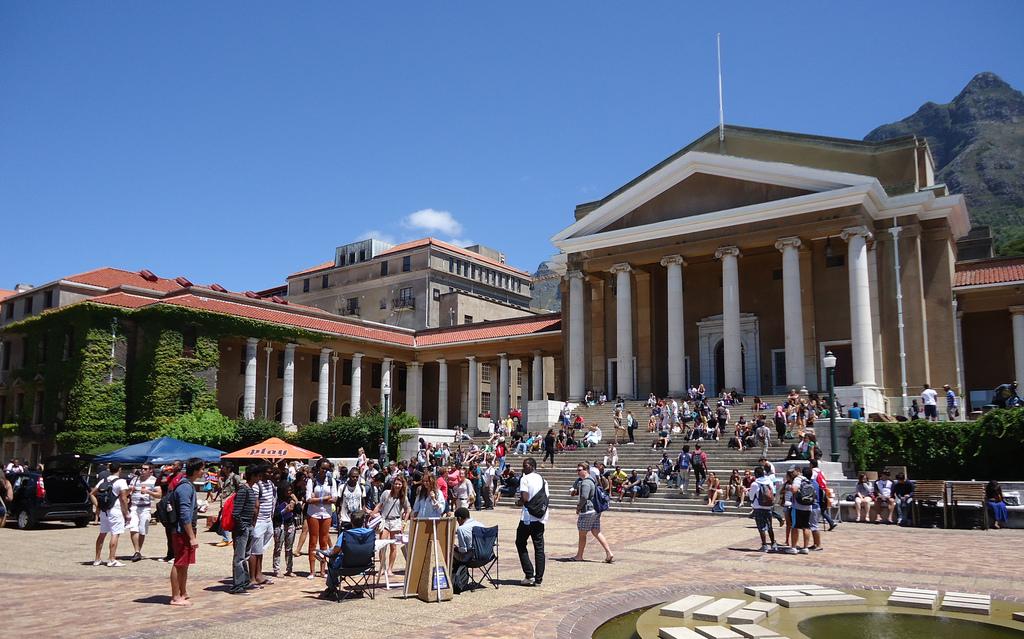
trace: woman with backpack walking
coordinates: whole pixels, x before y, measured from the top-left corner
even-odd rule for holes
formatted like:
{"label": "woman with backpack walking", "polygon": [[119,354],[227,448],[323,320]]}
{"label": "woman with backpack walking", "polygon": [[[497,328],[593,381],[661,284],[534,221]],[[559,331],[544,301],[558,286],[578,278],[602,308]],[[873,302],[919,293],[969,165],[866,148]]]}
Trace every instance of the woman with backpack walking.
{"label": "woman with backpack walking", "polygon": [[601,513],[609,508],[609,501],[606,480],[599,475],[596,481],[590,474],[588,465],[580,462],[577,466],[578,478],[574,491],[578,496],[577,512],[578,544],[576,555],[567,561],[583,561],[587,540],[587,532],[591,533],[605,551],[605,563],[614,563],[614,556],[606,539],[601,532],[600,525]]}

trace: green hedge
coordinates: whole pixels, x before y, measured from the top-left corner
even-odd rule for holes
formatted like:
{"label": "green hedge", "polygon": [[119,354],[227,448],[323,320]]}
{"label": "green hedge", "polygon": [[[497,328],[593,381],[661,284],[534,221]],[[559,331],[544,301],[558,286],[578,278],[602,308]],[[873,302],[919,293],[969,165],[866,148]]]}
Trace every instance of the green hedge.
{"label": "green hedge", "polygon": [[[376,458],[378,441],[383,437],[384,419],[382,414],[377,410],[350,417],[337,417],[327,422],[308,424],[292,437],[292,441],[299,446],[319,453],[327,457],[352,457],[356,455],[359,447],[364,447],[367,455],[371,458]],[[399,431],[404,428],[417,427],[418,423],[414,416],[401,412],[393,415],[390,421],[389,434],[389,444],[390,458],[395,460],[401,441]]]}
{"label": "green hedge", "polygon": [[855,423],[851,429],[850,452],[858,470],[877,470],[888,465],[906,465],[912,479],[977,480],[1018,480],[1024,478],[1024,470],[1020,466],[1020,461],[1024,456],[1024,409],[992,410],[973,422],[930,422],[922,420],[890,423]]}

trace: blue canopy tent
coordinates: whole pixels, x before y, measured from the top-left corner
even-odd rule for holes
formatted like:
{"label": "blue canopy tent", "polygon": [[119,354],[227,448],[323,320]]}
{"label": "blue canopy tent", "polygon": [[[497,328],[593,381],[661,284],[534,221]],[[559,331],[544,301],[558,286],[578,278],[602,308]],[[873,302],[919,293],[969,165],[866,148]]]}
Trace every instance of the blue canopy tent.
{"label": "blue canopy tent", "polygon": [[156,439],[128,446],[96,457],[92,462],[101,463],[116,462],[130,464],[136,464],[148,462],[155,463],[167,463],[177,460],[184,461],[193,457],[197,457],[207,462],[218,462],[225,452],[214,448],[199,445],[168,437],[161,437]]}

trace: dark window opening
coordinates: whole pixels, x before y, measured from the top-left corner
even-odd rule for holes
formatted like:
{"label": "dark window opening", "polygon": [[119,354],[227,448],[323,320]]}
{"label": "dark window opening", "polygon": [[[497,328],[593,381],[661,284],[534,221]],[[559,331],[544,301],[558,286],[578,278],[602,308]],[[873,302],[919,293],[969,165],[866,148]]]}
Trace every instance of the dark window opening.
{"label": "dark window opening", "polygon": [[311,381],[317,384],[320,380],[320,366],[319,357],[315,356],[311,356]]}
{"label": "dark window opening", "polygon": [[33,302],[34,300],[32,296],[27,296],[24,300],[24,314],[28,315],[32,314],[33,310]]}
{"label": "dark window opening", "polygon": [[440,294],[440,289],[433,289],[433,300],[438,301],[440,297],[441,293]]}
{"label": "dark window opening", "polygon": [[194,395],[192,389],[183,389],[179,396],[179,412],[184,413],[191,412],[193,408]]}
{"label": "dark window opening", "polygon": [[191,358],[195,356],[195,352],[197,344],[197,328],[194,326],[187,326],[182,330],[183,344],[182,356]]}
{"label": "dark window opening", "polygon": [[64,338],[64,342],[62,356],[62,361],[66,361],[70,359],[74,346],[74,331],[72,328],[68,328],[65,333]]}
{"label": "dark window opening", "polygon": [[14,306],[13,302],[6,305],[5,313],[6,315],[6,319],[12,319],[14,315]]}
{"label": "dark window opening", "polygon": [[783,278],[783,270],[781,269],[774,269],[772,272],[772,279],[775,280],[782,280]]}
{"label": "dark window opening", "polygon": [[43,408],[45,400],[45,390],[39,390],[35,393],[33,409],[32,424],[41,424],[43,420]]}
{"label": "dark window opening", "polygon": [[841,267],[845,265],[845,255],[835,255],[831,256],[825,256],[825,264],[826,268],[830,268]]}
{"label": "dark window opening", "polygon": [[304,280],[303,278],[302,290],[304,293],[310,291],[310,280],[309,278],[305,278]]}
{"label": "dark window opening", "polygon": [[380,267],[380,276],[383,277],[387,276],[389,273],[389,264],[386,260],[381,262]]}
{"label": "dark window opening", "polygon": [[43,303],[43,308],[46,309],[52,308],[53,304],[53,290],[48,290],[44,292]]}
{"label": "dark window opening", "polygon": [[375,363],[371,365],[371,388],[376,389],[380,389],[381,387],[382,363]]}
{"label": "dark window opening", "polygon": [[472,324],[474,320],[473,316],[469,315],[464,315],[464,324]]}
{"label": "dark window opening", "polygon": [[403,367],[398,369],[397,370],[397,390],[403,392],[406,390],[407,380],[407,369]]}
{"label": "dark window opening", "polygon": [[342,371],[343,385],[351,386],[352,381],[353,365],[352,360],[344,359],[342,366]]}
{"label": "dark window opening", "polygon": [[407,272],[411,271],[411,256],[404,256],[402,260],[402,271]]}
{"label": "dark window opening", "polygon": [[324,274],[326,275],[322,275],[321,280],[321,289],[325,289],[329,288],[329,275]]}

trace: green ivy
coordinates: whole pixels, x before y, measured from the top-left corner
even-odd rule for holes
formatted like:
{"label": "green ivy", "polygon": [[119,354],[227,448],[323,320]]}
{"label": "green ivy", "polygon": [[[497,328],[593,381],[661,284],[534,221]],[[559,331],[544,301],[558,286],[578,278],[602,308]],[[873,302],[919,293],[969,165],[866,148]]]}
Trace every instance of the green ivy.
{"label": "green ivy", "polygon": [[909,422],[855,423],[851,429],[850,446],[852,457],[859,470],[876,470],[888,465],[906,465],[911,478],[956,480],[987,479],[1013,479],[1018,476],[1017,465],[1024,454],[1024,409],[1003,409],[990,411],[974,422],[932,422],[921,420]]}
{"label": "green ivy", "polygon": [[[374,459],[377,455],[377,445],[383,436],[384,426],[384,416],[377,410],[363,412],[356,416],[338,417],[323,423],[307,424],[292,436],[292,440],[299,446],[321,454],[327,457],[351,457],[356,456],[360,447],[364,448],[367,455]],[[389,426],[389,454],[392,459],[396,458],[399,447],[403,439],[399,434],[402,429],[415,427],[419,425],[415,417],[407,413],[400,412],[392,415]]]}

